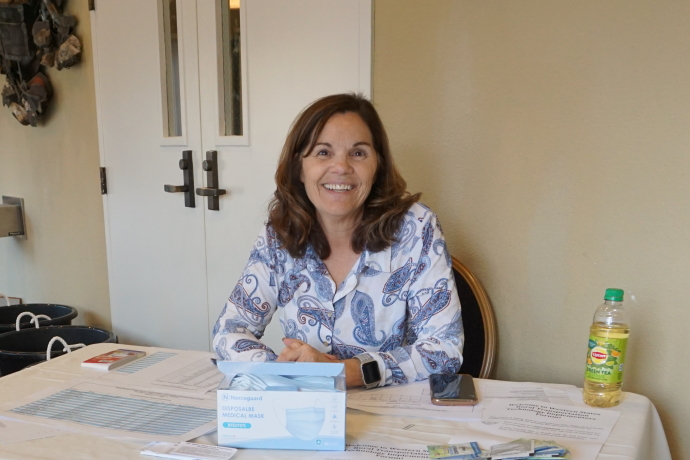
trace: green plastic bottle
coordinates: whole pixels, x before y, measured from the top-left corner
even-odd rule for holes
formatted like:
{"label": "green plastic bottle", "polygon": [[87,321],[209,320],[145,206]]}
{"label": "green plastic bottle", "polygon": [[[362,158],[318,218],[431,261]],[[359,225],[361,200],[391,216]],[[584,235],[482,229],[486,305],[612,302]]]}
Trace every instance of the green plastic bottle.
{"label": "green plastic bottle", "polygon": [[584,403],[594,407],[611,407],[619,404],[622,393],[622,383],[627,344],[630,332],[629,319],[627,314],[622,305],[624,290],[611,288],[606,290],[604,298],[605,302],[596,309],[590,331],[583,395]]}

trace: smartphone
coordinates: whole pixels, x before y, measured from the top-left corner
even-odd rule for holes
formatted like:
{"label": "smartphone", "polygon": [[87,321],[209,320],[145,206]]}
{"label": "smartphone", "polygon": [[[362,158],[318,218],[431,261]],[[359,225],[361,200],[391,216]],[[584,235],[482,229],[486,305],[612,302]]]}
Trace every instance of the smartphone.
{"label": "smartphone", "polygon": [[478,401],[472,376],[467,374],[430,374],[429,381],[431,393],[431,402],[436,405],[475,405]]}

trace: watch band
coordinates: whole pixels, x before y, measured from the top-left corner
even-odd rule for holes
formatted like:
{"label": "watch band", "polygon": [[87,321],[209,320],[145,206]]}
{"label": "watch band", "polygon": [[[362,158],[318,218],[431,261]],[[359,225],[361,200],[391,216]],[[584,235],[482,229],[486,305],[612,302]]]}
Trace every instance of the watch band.
{"label": "watch band", "polygon": [[364,382],[364,388],[369,389],[379,386],[382,379],[380,373],[377,361],[368,353],[363,353],[355,356],[360,362],[360,370],[363,382]]}

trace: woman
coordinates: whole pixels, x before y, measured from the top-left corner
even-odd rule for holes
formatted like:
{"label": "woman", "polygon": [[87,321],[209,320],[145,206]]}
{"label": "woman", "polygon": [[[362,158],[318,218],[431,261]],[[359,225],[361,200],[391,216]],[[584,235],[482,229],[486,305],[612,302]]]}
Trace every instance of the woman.
{"label": "woman", "polygon": [[[296,119],[285,142],[276,174],[277,189],[269,208],[269,220],[255,243],[247,265],[214,328],[214,347],[219,356],[226,360],[345,362],[347,387],[399,384],[427,378],[430,373],[457,373],[462,361],[463,333],[459,302],[441,226],[432,211],[417,202],[420,194],[410,195],[391,158],[386,132],[372,104],[359,95],[345,94],[324,97],[311,104]],[[276,311],[285,335],[285,348],[279,355],[258,341]]]}

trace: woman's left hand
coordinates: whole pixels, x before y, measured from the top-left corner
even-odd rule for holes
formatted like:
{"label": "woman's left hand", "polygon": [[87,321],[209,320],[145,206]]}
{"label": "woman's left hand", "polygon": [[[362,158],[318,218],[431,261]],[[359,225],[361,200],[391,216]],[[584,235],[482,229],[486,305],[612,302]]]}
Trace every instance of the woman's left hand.
{"label": "woman's left hand", "polygon": [[297,339],[285,338],[282,340],[286,346],[278,356],[277,361],[282,362],[286,361],[305,362],[335,362],[339,361],[336,356],[320,352],[311,346]]}

